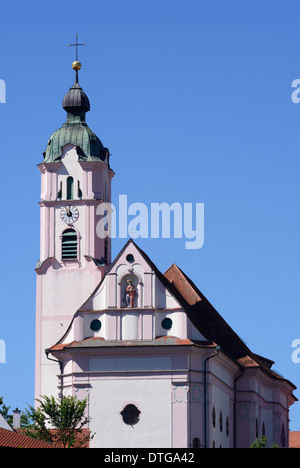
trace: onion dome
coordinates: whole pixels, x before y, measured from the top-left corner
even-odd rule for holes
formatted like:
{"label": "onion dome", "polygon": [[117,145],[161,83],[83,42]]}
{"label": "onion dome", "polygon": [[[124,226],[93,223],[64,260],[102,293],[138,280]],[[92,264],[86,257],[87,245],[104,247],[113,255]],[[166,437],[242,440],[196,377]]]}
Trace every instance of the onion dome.
{"label": "onion dome", "polygon": [[77,111],[81,111],[86,112],[90,111],[90,103],[88,98],[78,83],[79,82],[75,82],[73,86],[71,87],[69,92],[65,95],[63,102],[63,108],[68,112]]}
{"label": "onion dome", "polygon": [[78,71],[82,65],[78,62],[74,62],[73,67],[76,72],[76,79],[74,84],[64,97],[62,107],[67,113],[67,118],[65,123],[51,135],[44,153],[44,163],[51,163],[60,161],[63,151],[63,147],[68,144],[76,145],[79,160],[84,161],[95,161],[99,160],[105,162],[109,167],[109,150],[105,148],[100,140],[96,135],[89,127],[86,122],[85,115],[90,109],[90,103],[88,97],[78,83]]}

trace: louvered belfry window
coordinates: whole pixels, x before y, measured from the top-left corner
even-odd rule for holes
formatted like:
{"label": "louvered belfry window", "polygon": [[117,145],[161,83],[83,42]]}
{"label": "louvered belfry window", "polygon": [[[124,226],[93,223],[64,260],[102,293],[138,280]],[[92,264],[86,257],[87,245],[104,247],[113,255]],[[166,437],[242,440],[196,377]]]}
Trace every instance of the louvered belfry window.
{"label": "louvered belfry window", "polygon": [[68,229],[63,232],[62,239],[62,260],[76,260],[77,258],[77,234],[75,230],[73,229]]}

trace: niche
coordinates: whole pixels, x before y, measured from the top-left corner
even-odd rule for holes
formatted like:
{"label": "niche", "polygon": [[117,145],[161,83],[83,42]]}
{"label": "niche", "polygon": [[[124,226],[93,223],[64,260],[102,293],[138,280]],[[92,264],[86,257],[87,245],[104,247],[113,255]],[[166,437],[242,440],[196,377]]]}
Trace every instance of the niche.
{"label": "niche", "polygon": [[121,308],[126,308],[130,309],[140,307],[140,302],[139,297],[140,299],[139,288],[139,280],[137,276],[133,274],[126,274],[122,279],[120,285],[121,304]]}

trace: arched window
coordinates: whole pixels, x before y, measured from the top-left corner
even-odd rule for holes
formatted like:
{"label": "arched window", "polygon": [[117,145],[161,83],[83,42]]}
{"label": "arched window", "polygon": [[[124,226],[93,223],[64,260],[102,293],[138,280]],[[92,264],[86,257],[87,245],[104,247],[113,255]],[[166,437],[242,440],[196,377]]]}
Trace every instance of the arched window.
{"label": "arched window", "polygon": [[67,229],[63,232],[62,239],[62,260],[76,260],[77,258],[77,250],[78,252],[77,243],[77,234],[75,230],[73,229]]}
{"label": "arched window", "polygon": [[196,437],[196,438],[193,439],[192,446],[194,448],[200,448],[200,439]]}
{"label": "arched window", "polygon": [[59,190],[57,196],[57,200],[61,200],[62,198],[62,182],[60,182]]}
{"label": "arched window", "polygon": [[226,422],[226,434],[228,438],[229,435],[229,419],[227,415]]}
{"label": "arched window", "polygon": [[281,446],[282,448],[286,447],[286,442],[285,429],[284,424],[282,424],[281,433]]}
{"label": "arched window", "polygon": [[69,200],[73,199],[74,195],[74,182],[73,177],[68,177],[67,180],[67,199]]}
{"label": "arched window", "polygon": [[82,198],[82,191],[80,187],[80,181],[78,181],[77,192],[79,193],[77,194],[79,199],[81,200]]}
{"label": "arched window", "polygon": [[213,407],[212,416],[212,420],[213,428],[215,428],[216,422],[216,414],[215,407]]}
{"label": "arched window", "polygon": [[223,417],[222,412],[221,410],[219,418],[219,422],[220,432],[222,432],[223,428]]}

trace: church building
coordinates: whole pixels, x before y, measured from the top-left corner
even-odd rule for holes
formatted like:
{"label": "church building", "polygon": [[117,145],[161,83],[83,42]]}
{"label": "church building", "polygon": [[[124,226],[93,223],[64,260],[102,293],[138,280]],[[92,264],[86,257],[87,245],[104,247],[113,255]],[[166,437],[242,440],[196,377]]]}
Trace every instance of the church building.
{"label": "church building", "polygon": [[99,238],[96,229],[99,205],[111,202],[111,182],[115,174],[110,165],[110,152],[86,123],[86,114],[90,109],[89,99],[78,83],[79,61],[73,63],[75,82],[62,100],[67,120],[49,139],[42,162],[38,166],[41,176],[40,221],[40,258],[36,266],[37,282],[36,325],[36,382],[35,397],[47,396],[76,395],[79,399],[88,398],[87,412],[91,419],[89,430],[95,434],[89,446],[93,448],[248,448],[257,437],[265,435],[271,445],[275,442],[284,447],[288,447],[289,425],[289,407],[296,401],[293,384],[272,370],[273,361],[252,352],[213,307],[194,283],[175,263],[163,274],[142,249],[131,238],[112,262],[111,255],[111,237]]}

